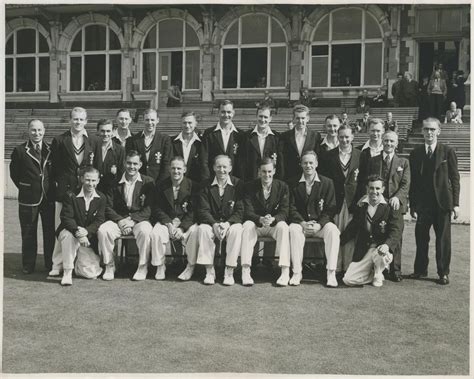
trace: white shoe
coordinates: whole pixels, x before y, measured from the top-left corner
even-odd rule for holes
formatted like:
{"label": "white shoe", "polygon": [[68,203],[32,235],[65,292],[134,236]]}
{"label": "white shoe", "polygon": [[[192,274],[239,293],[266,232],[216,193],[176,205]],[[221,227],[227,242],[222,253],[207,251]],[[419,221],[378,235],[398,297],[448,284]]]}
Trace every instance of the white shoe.
{"label": "white shoe", "polygon": [[302,273],[293,273],[293,275],[289,282],[289,285],[293,286],[297,286],[300,285],[302,278]]}
{"label": "white shoe", "polygon": [[327,270],[327,287],[335,288],[338,287],[338,284],[335,273],[335,270]]}
{"label": "white shoe", "polygon": [[287,286],[289,282],[289,267],[281,267],[281,271],[282,271],[281,275],[277,281],[276,284],[283,287]]}
{"label": "white shoe", "polygon": [[372,283],[373,286],[376,287],[381,287],[383,284],[383,275],[377,276],[379,275],[375,276],[374,277]]}
{"label": "white shoe", "polygon": [[251,276],[251,272],[250,267],[246,266],[248,267],[242,267],[242,285],[245,286],[252,286],[254,283],[254,281]]}
{"label": "white shoe", "polygon": [[114,274],[115,268],[113,264],[109,264],[105,266],[105,271],[102,277],[102,279],[106,281],[110,281],[114,279]]}
{"label": "white shoe", "polygon": [[145,280],[148,272],[147,265],[145,264],[143,265],[139,265],[137,270],[132,279],[132,280],[137,281],[141,281]]}
{"label": "white shoe", "polygon": [[194,272],[194,265],[190,265],[188,264],[185,269],[178,277],[179,280],[186,281],[190,280]]}
{"label": "white shoe", "polygon": [[61,282],[61,285],[64,286],[71,286],[72,284],[72,269],[65,269],[63,275]]}
{"label": "white shoe", "polygon": [[48,274],[48,276],[52,277],[56,277],[60,276],[60,270],[58,269],[52,269]]}
{"label": "white shoe", "polygon": [[206,276],[204,280],[204,284],[209,285],[214,285],[215,283],[215,272],[214,267],[210,267],[212,268],[206,268]]}
{"label": "white shoe", "polygon": [[223,284],[227,286],[231,286],[235,284],[234,276],[233,275],[234,269],[235,268],[226,266],[224,276]]}
{"label": "white shoe", "polygon": [[164,264],[157,266],[157,268],[155,278],[157,280],[164,280],[165,278],[166,267],[165,264]]}

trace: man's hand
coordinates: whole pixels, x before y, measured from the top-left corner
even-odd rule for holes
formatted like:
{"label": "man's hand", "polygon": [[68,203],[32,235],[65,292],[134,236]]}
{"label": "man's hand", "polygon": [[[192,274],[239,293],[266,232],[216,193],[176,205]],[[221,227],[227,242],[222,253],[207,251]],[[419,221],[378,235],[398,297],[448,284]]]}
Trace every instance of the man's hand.
{"label": "man's hand", "polygon": [[382,244],[377,247],[378,254],[381,255],[385,255],[389,253],[389,246],[386,244]]}
{"label": "man's hand", "polygon": [[415,210],[416,209],[410,208],[410,214],[412,218],[416,220],[417,218],[417,214]]}
{"label": "man's hand", "polygon": [[220,223],[221,236],[221,240],[223,240],[225,237],[229,228],[230,228],[230,223],[228,222],[222,222],[224,223]]}
{"label": "man's hand", "polygon": [[310,236],[315,236],[316,233],[321,229],[321,225],[317,222],[313,220],[306,223],[306,229],[304,229],[305,235]]}
{"label": "man's hand", "polygon": [[400,199],[399,201],[398,197],[395,196],[389,199],[389,203],[393,210],[399,210],[400,206]]}
{"label": "man's hand", "polygon": [[90,243],[87,237],[85,236],[78,238],[80,245],[80,246],[85,247],[89,247],[90,245]]}
{"label": "man's hand", "polygon": [[455,206],[453,209],[452,213],[451,211],[451,216],[455,219],[457,219],[459,216],[459,206]]}
{"label": "man's hand", "polygon": [[221,223],[216,223],[212,226],[214,234],[221,242],[223,239],[221,229]]}
{"label": "man's hand", "polygon": [[181,222],[182,221],[178,218],[174,218],[172,221],[172,225],[176,228],[178,228],[180,226]]}
{"label": "man's hand", "polygon": [[172,240],[181,240],[183,237],[184,232],[183,231],[181,228],[175,228],[174,232],[171,236]]}
{"label": "man's hand", "polygon": [[263,217],[260,217],[260,221],[264,227],[268,227],[274,222],[275,218],[273,217],[269,214],[268,214]]}
{"label": "man's hand", "polygon": [[79,238],[83,237],[87,237],[88,233],[87,229],[83,228],[85,227],[78,226],[78,228],[76,232],[75,233],[75,237],[79,239]]}

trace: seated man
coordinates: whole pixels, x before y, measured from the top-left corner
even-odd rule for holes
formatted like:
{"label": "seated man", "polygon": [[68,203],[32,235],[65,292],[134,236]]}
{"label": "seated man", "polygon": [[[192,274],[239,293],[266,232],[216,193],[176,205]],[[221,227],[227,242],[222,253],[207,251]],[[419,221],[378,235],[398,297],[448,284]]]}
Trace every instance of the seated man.
{"label": "seated man", "polygon": [[118,183],[109,196],[106,211],[106,217],[108,221],[101,225],[98,231],[99,248],[105,267],[104,280],[113,280],[115,270],[113,252],[115,240],[121,236],[132,235],[136,238],[139,257],[138,268],[132,280],[140,281],[146,279],[150,254],[152,226],[149,221],[151,213],[150,205],[155,182],[152,178],[138,173],[142,165],[139,152],[131,150],[126,153],[125,171]]}
{"label": "seated man", "polygon": [[452,123],[461,124],[463,123],[462,118],[462,110],[459,108],[457,108],[457,104],[454,101],[450,103],[450,109],[447,110],[445,117],[444,123]]}
{"label": "seated man", "polygon": [[370,98],[367,90],[363,90],[363,94],[359,96],[356,100],[356,112],[359,113],[363,113],[367,112],[370,108],[371,99]]}
{"label": "seated man", "polygon": [[338,287],[335,273],[337,264],[340,241],[339,237],[340,233],[336,225],[332,222],[336,209],[335,191],[332,179],[317,174],[316,170],[318,163],[316,152],[308,151],[303,154],[301,164],[303,171],[301,178],[291,186],[290,225],[291,260],[293,267],[293,275],[290,281],[290,285],[299,285],[302,278],[302,266],[305,237],[316,237],[323,238],[325,246],[325,252],[327,263],[327,287]]}
{"label": "seated man", "polygon": [[355,126],[356,130],[354,131],[360,132],[367,133],[369,129],[370,117],[370,112],[367,110],[363,112],[363,117],[362,119],[358,119],[356,124]]}
{"label": "seated man", "polygon": [[279,257],[279,265],[281,268],[281,276],[277,281],[277,285],[282,286],[287,286],[289,279],[290,256],[289,245],[289,232],[287,223],[289,212],[289,192],[287,184],[277,179],[273,179],[276,170],[274,161],[268,157],[264,157],[261,161],[259,167],[259,174],[260,178],[247,183],[244,193],[244,220],[248,220],[243,223],[241,258],[242,270],[242,284],[245,286],[250,286],[254,283],[250,273],[250,269],[254,247],[257,242],[258,237],[265,236],[269,236],[276,240],[276,248],[275,255]]}
{"label": "seated man", "polygon": [[382,88],[378,88],[377,90],[377,94],[371,99],[371,106],[374,107],[382,107],[386,106],[387,99],[385,95],[382,91]]}
{"label": "seated man", "polygon": [[387,112],[386,117],[387,118],[384,124],[385,132],[392,131],[396,133],[398,133],[398,124],[396,120],[393,120],[393,116],[392,112]]}
{"label": "seated man", "polygon": [[377,287],[383,286],[383,271],[388,268],[392,260],[392,254],[399,244],[403,221],[401,213],[391,208],[386,202],[383,196],[384,188],[383,179],[376,175],[368,177],[367,195],[362,201],[362,206],[356,209],[354,217],[341,235],[341,245],[355,237],[355,248],[352,262],[349,266],[343,278],[343,282],[349,286],[371,283]]}
{"label": "seated man", "polygon": [[[105,195],[96,192],[96,188],[99,181],[99,174],[98,170],[92,167],[86,167],[80,178],[82,186],[77,192],[67,191],[63,199],[63,205],[60,216],[61,220],[61,224],[58,228],[58,240],[61,246],[64,273],[61,281],[61,285],[66,286],[72,285],[72,271],[75,269],[76,274],[90,279],[94,279],[99,276],[102,270],[100,266],[100,259],[93,249],[97,250],[97,238],[96,234],[99,227],[105,220],[105,209],[107,201]],[[77,260],[75,264],[74,263],[77,255]]]}
{"label": "seated man", "polygon": [[165,253],[168,246],[175,250],[174,242],[182,243],[185,248],[188,263],[186,268],[182,274],[178,277],[181,280],[189,280],[192,276],[197,257],[197,225],[193,224],[194,220],[194,211],[196,196],[195,192],[196,186],[190,179],[184,176],[186,172],[186,166],[184,160],[181,156],[176,156],[171,159],[170,168],[170,177],[157,185],[155,196],[152,207],[152,222],[155,223],[151,237],[152,255],[151,262],[153,266],[157,266],[155,280],[161,280],[165,279]]}
{"label": "seated man", "polygon": [[215,245],[214,238],[218,239],[221,247],[222,241],[226,238],[226,265],[224,277],[224,285],[234,285],[233,271],[236,266],[241,247],[243,207],[242,194],[242,182],[237,178],[230,175],[232,168],[231,159],[225,155],[219,155],[215,157],[213,169],[215,177],[204,182],[200,191],[198,207],[198,220],[200,224],[198,230],[198,256],[197,263],[206,266],[206,276],[203,283],[210,285],[215,283],[214,257],[215,253]]}

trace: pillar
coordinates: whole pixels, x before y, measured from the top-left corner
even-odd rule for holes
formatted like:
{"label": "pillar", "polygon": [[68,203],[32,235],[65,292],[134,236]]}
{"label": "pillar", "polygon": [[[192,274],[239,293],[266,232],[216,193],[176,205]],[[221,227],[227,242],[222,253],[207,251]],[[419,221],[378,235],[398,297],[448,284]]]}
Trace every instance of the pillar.
{"label": "pillar", "polygon": [[207,12],[202,12],[203,20],[203,26],[204,42],[201,46],[202,56],[201,66],[202,78],[202,101],[213,101],[213,71],[214,67],[213,56],[214,47],[211,42],[211,39],[213,31],[213,16]]}
{"label": "pillar", "polygon": [[122,17],[123,25],[124,41],[124,45],[122,48],[122,64],[121,77],[122,97],[122,101],[131,101],[133,89],[132,85],[133,71],[133,67],[132,63],[133,53],[131,50],[130,45],[132,40],[133,30],[135,22],[135,18],[127,16],[128,17]]}
{"label": "pillar", "polygon": [[59,76],[60,68],[60,62],[58,59],[58,46],[61,29],[62,26],[60,22],[56,21],[50,21],[50,35],[51,39],[50,58],[50,72],[49,89],[50,103],[58,103],[59,99],[58,94],[60,86]]}

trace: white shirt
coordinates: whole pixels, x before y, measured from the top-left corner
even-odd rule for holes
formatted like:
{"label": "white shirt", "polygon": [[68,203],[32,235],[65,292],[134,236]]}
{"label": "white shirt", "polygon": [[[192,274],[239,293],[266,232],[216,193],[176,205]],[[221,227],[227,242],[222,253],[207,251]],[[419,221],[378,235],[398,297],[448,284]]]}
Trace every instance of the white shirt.
{"label": "white shirt", "polygon": [[234,132],[238,132],[233,123],[232,122],[230,130],[226,129],[223,129],[220,124],[221,123],[218,123],[215,129],[216,131],[219,130],[221,131],[222,139],[223,139],[224,151],[227,151],[227,148],[231,133]]}
{"label": "white shirt", "polygon": [[147,136],[143,131],[144,139],[145,149],[146,153],[146,157],[147,161],[149,161],[149,157],[151,150],[151,149],[146,150],[148,149],[145,148],[149,146],[152,144],[155,134],[155,133],[149,135]]}
{"label": "white shirt", "polygon": [[124,139],[119,135],[118,131],[118,127],[117,129],[114,129],[114,137],[115,137],[120,140],[121,145],[125,147],[126,142],[126,138],[127,139],[132,136],[130,131],[127,127],[127,133]]}
{"label": "white shirt", "polygon": [[106,145],[102,144],[102,162],[104,162],[106,156],[109,149],[113,149],[113,143],[111,139]]}
{"label": "white shirt", "polygon": [[305,128],[304,131],[299,131],[295,129],[295,137],[296,145],[298,150],[298,154],[301,156],[307,134],[307,128]]}
{"label": "white shirt", "polygon": [[[79,149],[83,146],[84,142],[84,136],[88,137],[87,131],[85,129],[80,132],[76,134],[71,131],[72,142],[75,149]],[[84,149],[82,149],[79,154],[75,154],[76,159],[79,164],[81,164],[84,157]]]}
{"label": "white shirt", "polygon": [[86,211],[88,211],[90,206],[90,204],[94,197],[95,198],[100,198],[100,197],[94,189],[93,192],[91,196],[89,198],[85,196],[84,189],[82,188],[78,195],[76,195],[77,198],[81,198],[80,197],[84,198],[85,203],[85,207]]}
{"label": "white shirt", "polygon": [[339,158],[342,164],[345,165],[346,165],[351,158],[352,150],[352,145],[349,152],[343,152],[339,147]]}
{"label": "white shirt", "polygon": [[379,155],[383,150],[383,146],[382,142],[376,147],[375,148],[371,146],[370,145],[370,140],[368,140],[364,145],[361,150],[362,151],[368,148],[370,149],[370,153],[371,157],[373,157]]}
{"label": "white shirt", "polygon": [[262,188],[265,201],[266,200],[270,197],[272,186],[271,184],[269,187],[266,187],[262,182]]}
{"label": "white shirt", "polygon": [[223,196],[223,195],[225,191],[225,187],[228,185],[234,186],[233,185],[229,176],[227,179],[227,180],[224,185],[221,186],[218,182],[217,179],[217,177],[215,177],[211,185],[212,186],[217,185],[219,190],[219,196]]}
{"label": "white shirt", "polygon": [[[361,201],[363,203],[367,203],[368,205],[367,212],[368,214],[371,218],[375,215],[377,208],[379,204],[386,204],[386,202],[383,196],[380,196],[380,200],[376,205],[372,206],[369,201],[368,196],[367,194]],[[371,230],[371,226],[369,222],[367,220],[367,226],[368,230]]]}
{"label": "white shirt", "polygon": [[386,157],[389,156],[389,164],[392,160],[394,155],[394,152],[393,152],[389,154],[388,154],[384,152],[382,153],[383,155],[383,159],[385,162]]}
{"label": "white shirt", "polygon": [[327,139],[327,137],[326,135],[321,143],[321,145],[326,145],[328,146],[328,150],[335,148],[339,146],[339,141],[337,138],[335,144],[330,144]]}
{"label": "white shirt", "polygon": [[311,193],[314,182],[320,182],[319,176],[318,175],[316,171],[314,176],[309,183],[306,180],[304,175],[303,173],[299,181],[300,182],[305,182],[306,190],[307,195],[309,196]]}
{"label": "white shirt", "polygon": [[175,201],[178,197],[179,192],[181,183],[182,183],[183,179],[181,179],[179,183],[175,186],[173,182],[172,181],[173,197]]}
{"label": "white shirt", "polygon": [[436,142],[431,145],[429,145],[425,144],[425,151],[427,155],[428,153],[428,147],[430,146],[433,154],[436,148],[437,144]]}
{"label": "white shirt", "polygon": [[136,183],[138,181],[142,182],[142,179],[140,173],[139,173],[133,181],[127,181],[126,176],[125,172],[122,176],[121,181],[120,179],[119,184],[125,183],[124,188],[124,199],[128,208],[131,208],[133,199],[133,194]]}
{"label": "white shirt", "polygon": [[186,166],[188,161],[190,152],[192,146],[195,141],[201,141],[197,134],[194,132],[192,137],[188,144],[186,141],[183,136],[181,131],[181,133],[175,138],[175,141],[181,141],[182,145],[183,152],[183,156]]}
{"label": "white shirt", "polygon": [[274,135],[273,131],[269,128],[266,129],[266,133],[264,134],[259,133],[258,128],[258,126],[255,126],[255,127],[251,133],[256,133],[258,138],[258,142],[261,155],[262,159],[263,158],[264,148],[266,139],[269,134]]}

